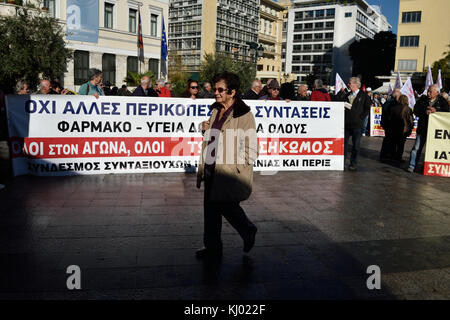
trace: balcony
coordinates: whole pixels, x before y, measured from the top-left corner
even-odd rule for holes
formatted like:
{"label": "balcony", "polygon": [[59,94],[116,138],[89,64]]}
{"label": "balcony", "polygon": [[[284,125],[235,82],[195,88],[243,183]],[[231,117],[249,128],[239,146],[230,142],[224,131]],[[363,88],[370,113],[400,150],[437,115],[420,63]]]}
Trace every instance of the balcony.
{"label": "balcony", "polygon": [[258,33],[258,36],[259,40],[260,40],[275,44],[277,42],[276,37],[262,33]]}

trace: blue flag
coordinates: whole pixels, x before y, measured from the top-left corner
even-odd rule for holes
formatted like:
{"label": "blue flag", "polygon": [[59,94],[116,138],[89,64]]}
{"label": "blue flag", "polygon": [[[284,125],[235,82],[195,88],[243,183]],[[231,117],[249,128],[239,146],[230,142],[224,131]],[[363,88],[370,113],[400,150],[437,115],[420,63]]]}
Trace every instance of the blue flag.
{"label": "blue flag", "polygon": [[167,74],[167,57],[168,55],[167,42],[165,29],[164,18],[163,16],[162,23],[162,29],[161,48],[161,72],[165,77]]}

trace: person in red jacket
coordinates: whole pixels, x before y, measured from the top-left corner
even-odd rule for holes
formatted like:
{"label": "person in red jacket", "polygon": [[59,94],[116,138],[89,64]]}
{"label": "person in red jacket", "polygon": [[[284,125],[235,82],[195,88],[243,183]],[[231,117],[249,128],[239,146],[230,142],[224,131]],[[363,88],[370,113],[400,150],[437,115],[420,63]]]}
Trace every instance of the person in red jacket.
{"label": "person in red jacket", "polygon": [[330,96],[326,89],[323,88],[323,81],[320,79],[316,79],[314,82],[314,89],[311,95],[311,97],[310,101],[331,101],[331,97]]}
{"label": "person in red jacket", "polygon": [[159,97],[171,97],[171,92],[165,86],[165,81],[163,80],[158,80],[157,82],[157,86],[155,91],[157,92]]}

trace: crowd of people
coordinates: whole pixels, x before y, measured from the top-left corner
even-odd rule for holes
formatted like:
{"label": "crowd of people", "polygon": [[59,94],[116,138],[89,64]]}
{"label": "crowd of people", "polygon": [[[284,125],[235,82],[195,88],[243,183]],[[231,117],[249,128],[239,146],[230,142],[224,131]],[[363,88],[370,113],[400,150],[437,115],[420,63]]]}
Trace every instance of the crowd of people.
{"label": "crowd of people", "polygon": [[[436,85],[430,87],[427,95],[417,96],[417,102],[413,110],[409,106],[408,96],[402,95],[399,89],[395,89],[390,96],[373,91],[369,88],[361,88],[360,78],[354,77],[349,80],[348,89],[344,87],[336,94],[330,91],[330,87],[326,86],[321,79],[316,79],[311,89],[305,84],[300,84],[296,90],[293,83],[284,83],[280,85],[277,79],[268,79],[263,87],[261,80],[255,79],[252,83],[251,88],[245,93],[240,95],[240,99],[247,100],[310,101],[343,101],[349,106],[345,110],[345,158],[347,153],[350,136],[352,140],[352,148],[350,152],[350,163],[348,167],[350,171],[356,171],[361,138],[363,136],[370,135],[370,128],[369,123],[371,107],[382,107],[381,125],[385,131],[385,135],[380,152],[380,161],[401,163],[406,140],[410,135],[414,127],[414,115],[418,117],[417,137],[406,169],[410,172],[416,171],[421,154],[426,141],[429,114],[436,112],[449,112],[450,97],[445,93],[441,93]],[[112,95],[125,96],[176,97],[169,81],[159,80],[154,82],[147,76],[142,77],[138,86],[131,92],[125,84],[119,89],[111,86],[109,81],[103,82],[102,70],[91,68],[89,72],[89,80],[80,86],[78,95],[92,95],[96,97]],[[204,82],[201,88],[197,80],[189,79],[183,92],[180,97],[195,99],[216,99],[216,93],[209,82]],[[36,94],[77,94],[74,92],[63,88],[58,81],[52,81],[42,79]],[[31,94],[29,86],[24,80],[17,81],[16,94]]]}

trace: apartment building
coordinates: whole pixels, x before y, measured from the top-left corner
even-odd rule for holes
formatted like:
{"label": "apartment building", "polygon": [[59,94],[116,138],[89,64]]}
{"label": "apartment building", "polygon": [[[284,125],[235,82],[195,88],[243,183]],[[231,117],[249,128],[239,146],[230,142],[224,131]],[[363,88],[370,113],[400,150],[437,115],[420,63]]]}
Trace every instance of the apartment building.
{"label": "apartment building", "polygon": [[185,71],[195,73],[199,72],[202,59],[206,53],[230,53],[236,59],[251,61],[255,58],[251,56],[249,43],[257,43],[258,37],[258,25],[260,0],[250,0],[246,1],[230,0],[169,0],[169,51],[181,56]]}
{"label": "apartment building", "polygon": [[431,2],[426,0],[400,0],[399,9],[398,32],[396,53],[395,72],[399,71],[405,76],[410,76],[415,72],[423,72],[430,65],[444,57],[444,53],[449,51],[450,39],[450,21],[449,17],[450,5],[450,0],[435,0]]}
{"label": "apartment building", "polygon": [[350,44],[363,38],[373,38],[376,33],[389,30],[390,26],[386,19],[381,13],[379,7],[369,5],[365,0],[343,1],[303,0],[294,0],[290,6],[286,28],[287,32],[286,43],[286,72],[296,74],[298,82],[304,82],[307,74],[314,74],[324,79],[327,83],[334,84],[334,77],[337,71],[344,80],[352,76],[352,68],[353,64],[348,52]]}

